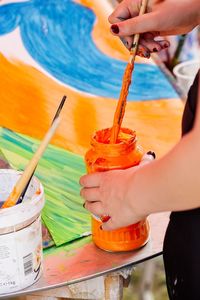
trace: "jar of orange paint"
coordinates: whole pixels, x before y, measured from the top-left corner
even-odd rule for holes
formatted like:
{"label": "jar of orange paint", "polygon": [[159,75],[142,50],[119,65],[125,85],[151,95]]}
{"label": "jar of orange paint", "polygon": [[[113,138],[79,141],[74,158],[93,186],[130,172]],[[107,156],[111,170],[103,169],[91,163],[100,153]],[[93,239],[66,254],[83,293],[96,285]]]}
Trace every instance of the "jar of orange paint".
{"label": "jar of orange paint", "polygon": [[[109,144],[112,129],[108,128],[95,132],[91,140],[91,147],[87,152],[85,156],[85,160],[88,173],[100,172],[109,170],[120,169],[126,169],[135,166],[139,164],[144,153],[143,149],[138,145],[135,131],[125,128],[121,128],[117,140],[115,144]],[[149,235],[149,224],[146,218],[135,224],[112,231],[105,231],[101,229],[102,221],[106,221],[105,219],[92,215],[92,232],[93,242],[101,249],[114,252],[121,251],[127,251],[137,249],[144,245],[148,241]]]}

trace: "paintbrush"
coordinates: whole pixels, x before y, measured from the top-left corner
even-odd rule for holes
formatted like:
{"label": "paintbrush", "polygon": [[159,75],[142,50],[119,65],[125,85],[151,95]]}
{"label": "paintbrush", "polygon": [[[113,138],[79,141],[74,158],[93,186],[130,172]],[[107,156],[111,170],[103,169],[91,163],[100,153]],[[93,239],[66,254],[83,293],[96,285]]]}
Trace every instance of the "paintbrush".
{"label": "paintbrush", "polygon": [[[58,118],[63,107],[66,99],[67,97],[64,95],[55,114],[51,124],[52,125],[56,118]],[[29,186],[31,180],[34,174],[35,170],[34,170],[32,175],[29,180],[27,184],[19,198],[16,204],[20,204],[23,200],[27,190]]]}
{"label": "paintbrush", "polygon": [[[138,47],[139,42],[140,34],[135,34],[134,36],[133,43],[132,47],[130,51],[130,57],[123,76],[122,86],[119,99],[115,113],[113,122],[113,126],[111,130],[110,144],[111,143],[116,143],[121,126],[122,121],[124,116],[128,93],[131,82],[132,73],[134,68],[134,63]],[[139,16],[143,15],[145,13],[147,6],[148,0],[143,0],[141,6],[139,14]]]}
{"label": "paintbrush", "polygon": [[67,98],[65,95],[64,95],[60,103],[55,115],[53,119],[51,124],[54,124],[52,123],[56,120],[55,119],[59,117],[60,113],[61,112],[65,102]]}
{"label": "paintbrush", "polygon": [[11,193],[6,200],[2,206],[2,208],[7,208],[15,205],[17,202],[24,189],[29,181],[41,157],[46,149],[58,126],[60,122],[60,118],[56,118],[55,120],[47,132],[44,138],[30,161],[14,187]]}

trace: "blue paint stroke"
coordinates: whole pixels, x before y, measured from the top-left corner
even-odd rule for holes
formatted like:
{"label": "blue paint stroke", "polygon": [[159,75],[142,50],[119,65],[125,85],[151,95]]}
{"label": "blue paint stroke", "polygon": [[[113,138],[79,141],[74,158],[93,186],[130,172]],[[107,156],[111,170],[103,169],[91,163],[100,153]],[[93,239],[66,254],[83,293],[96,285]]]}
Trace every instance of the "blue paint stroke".
{"label": "blue paint stroke", "polygon": [[[60,81],[72,87],[84,92],[104,97],[109,97],[118,99],[120,92],[122,81],[122,77],[125,69],[126,63],[107,56],[100,51],[95,45],[91,35],[96,17],[92,10],[69,0],[34,0],[26,2],[14,3],[0,6],[0,35],[13,31],[18,25],[20,28],[21,36],[25,47],[34,60],[38,62],[43,68]],[[139,100],[148,100],[164,98],[176,98],[177,94],[167,79],[158,66],[146,64],[136,64],[134,73],[132,86],[130,87],[129,98],[130,101]]]}

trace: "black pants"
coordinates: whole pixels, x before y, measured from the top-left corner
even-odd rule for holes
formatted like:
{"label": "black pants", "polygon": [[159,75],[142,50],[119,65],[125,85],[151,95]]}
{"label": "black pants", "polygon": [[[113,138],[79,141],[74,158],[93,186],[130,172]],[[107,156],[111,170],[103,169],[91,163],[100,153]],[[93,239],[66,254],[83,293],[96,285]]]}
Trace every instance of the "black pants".
{"label": "black pants", "polygon": [[[198,209],[181,212],[173,212],[171,215],[169,224],[166,233],[164,242],[163,255],[166,275],[166,279],[169,297],[170,300],[200,300],[200,208]],[[197,76],[190,90],[183,117],[182,128],[183,134],[189,132],[193,126],[196,112],[198,84],[198,78]],[[191,171],[191,177],[192,175],[192,169]]]}
{"label": "black pants", "polygon": [[200,210],[197,212],[186,215],[188,216],[183,215],[177,216],[172,216],[167,230],[164,245],[163,255],[166,275],[166,279],[169,297],[170,300],[200,300]]}

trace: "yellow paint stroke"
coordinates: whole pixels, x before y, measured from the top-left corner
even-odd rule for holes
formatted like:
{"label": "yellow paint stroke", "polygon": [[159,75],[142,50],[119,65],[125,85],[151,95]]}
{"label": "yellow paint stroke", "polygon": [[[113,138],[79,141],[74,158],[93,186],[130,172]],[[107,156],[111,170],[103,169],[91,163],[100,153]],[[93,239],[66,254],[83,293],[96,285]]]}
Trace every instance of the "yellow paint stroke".
{"label": "yellow paint stroke", "polygon": [[[0,101],[1,105],[0,114],[0,126],[4,126],[15,131],[29,135],[37,138],[42,139],[50,124],[61,99],[64,94],[68,95],[68,99],[62,113],[63,120],[52,142],[54,144],[62,147],[76,153],[83,155],[88,148],[91,134],[96,130],[112,126],[113,115],[116,107],[116,100],[87,95],[64,87],[60,85],[35,68],[15,60],[10,61],[0,54]],[[136,102],[128,102],[123,124],[121,125],[137,131],[137,135],[140,143],[148,150],[154,150],[160,156],[170,149],[175,142],[179,139],[180,133],[180,122],[183,106],[179,99],[175,99],[167,100],[163,99],[158,101]]]}

